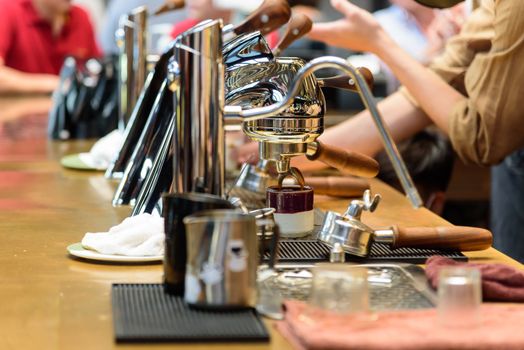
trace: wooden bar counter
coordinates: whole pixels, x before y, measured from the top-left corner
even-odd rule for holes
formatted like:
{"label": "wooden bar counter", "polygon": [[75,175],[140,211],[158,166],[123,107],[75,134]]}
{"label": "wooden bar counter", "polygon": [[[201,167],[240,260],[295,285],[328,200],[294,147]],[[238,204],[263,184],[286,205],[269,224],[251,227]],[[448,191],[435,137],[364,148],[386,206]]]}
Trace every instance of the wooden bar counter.
{"label": "wooden bar counter", "polygon": [[[159,348],[192,349],[285,349],[291,346],[268,324],[271,334],[271,344],[186,344],[182,345],[166,344],[124,345],[116,344],[113,335],[110,294],[111,283],[159,283],[162,279],[162,268],[161,264],[139,265],[115,265],[86,261],[69,257],[65,247],[81,240],[85,232],[103,231],[120,222],[129,212],[129,208],[115,208],[110,205],[116,183],[106,180],[102,173],[68,170],[60,167],[59,160],[63,155],[88,150],[91,143],[84,141],[59,142],[45,140],[46,116],[40,113],[46,106],[42,99],[40,109],[28,111],[37,104],[30,102],[25,103],[25,110],[30,112],[22,116],[17,109],[6,111],[5,105],[0,104],[0,349],[155,349]],[[403,195],[376,180],[372,182],[372,191],[383,195],[383,200],[375,214],[364,214],[363,221],[373,227],[384,227],[392,224],[413,225],[449,225],[446,221],[424,209],[414,210]],[[497,261],[520,267],[521,265],[493,249],[467,254],[474,261]],[[320,208],[342,210],[347,206],[348,200],[336,200],[318,197],[316,204]]]}

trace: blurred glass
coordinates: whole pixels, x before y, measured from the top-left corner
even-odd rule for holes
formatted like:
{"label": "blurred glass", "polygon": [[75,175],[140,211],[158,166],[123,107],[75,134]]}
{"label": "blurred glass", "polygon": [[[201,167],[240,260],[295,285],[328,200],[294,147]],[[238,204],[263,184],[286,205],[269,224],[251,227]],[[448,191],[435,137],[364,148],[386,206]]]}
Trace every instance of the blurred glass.
{"label": "blurred glass", "polygon": [[438,300],[438,311],[439,321],[444,325],[454,327],[472,327],[478,324],[480,320],[480,305],[482,300],[481,281],[481,275],[479,269],[468,267],[444,267],[439,273]]}
{"label": "blurred glass", "polygon": [[310,297],[308,302],[310,307],[341,313],[357,313],[368,312],[370,308],[369,303],[368,272],[366,268],[362,267],[353,267],[342,264],[319,264],[313,268],[313,278]]}

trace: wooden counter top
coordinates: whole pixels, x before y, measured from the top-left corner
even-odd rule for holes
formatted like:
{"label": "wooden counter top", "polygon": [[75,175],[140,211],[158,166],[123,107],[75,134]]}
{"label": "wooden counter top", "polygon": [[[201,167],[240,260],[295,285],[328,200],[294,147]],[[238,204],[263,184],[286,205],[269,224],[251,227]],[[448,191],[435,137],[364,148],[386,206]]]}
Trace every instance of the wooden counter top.
{"label": "wooden counter top", "polygon": [[[0,141],[0,349],[154,349],[158,348],[195,349],[246,349],[247,344],[199,345],[118,345],[114,344],[110,296],[111,284],[118,282],[161,283],[162,269],[160,264],[127,266],[88,262],[68,256],[66,248],[71,243],[79,242],[86,231],[102,231],[119,222],[130,213],[128,208],[113,208],[110,202],[117,184],[106,180],[101,172],[86,172],[63,169],[58,162],[61,156],[87,150],[90,143],[85,141],[59,142],[46,141],[41,134],[39,138],[5,134],[5,128]],[[362,220],[374,228],[393,224],[414,225],[444,225],[448,223],[425,209],[414,210],[402,195],[378,181],[372,181],[372,190],[383,195],[383,200],[376,213],[364,215]],[[468,255],[474,260],[483,261],[497,261],[521,267],[521,265],[493,249]],[[271,344],[249,345],[251,349],[283,349],[290,348],[286,341],[270,327],[272,334]],[[335,200],[319,197],[316,204],[323,209],[343,210],[347,205],[347,200]],[[45,125],[45,115],[40,122]]]}

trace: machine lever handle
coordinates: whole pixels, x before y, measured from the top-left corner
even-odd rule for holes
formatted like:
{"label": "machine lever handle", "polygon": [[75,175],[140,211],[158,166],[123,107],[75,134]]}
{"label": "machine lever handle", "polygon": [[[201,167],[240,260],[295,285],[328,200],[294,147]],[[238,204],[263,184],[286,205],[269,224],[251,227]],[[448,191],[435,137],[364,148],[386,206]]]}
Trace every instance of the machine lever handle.
{"label": "machine lever handle", "polygon": [[262,35],[268,34],[288,22],[291,16],[291,9],[287,0],[265,0],[258,8],[241,23],[237,25],[233,28],[234,33],[238,35],[259,30]]}
{"label": "machine lever handle", "polygon": [[316,194],[337,197],[361,197],[365,190],[369,189],[369,182],[364,179],[346,176],[328,176],[324,177],[305,177],[305,183],[313,188]]}
{"label": "machine lever handle", "polygon": [[377,161],[370,157],[356,152],[348,151],[342,148],[324,144],[317,141],[308,144],[307,152],[306,155],[309,160],[318,160],[330,166],[335,168],[344,173],[370,178],[375,177],[379,171],[379,165]]}
{"label": "machine lever handle", "polygon": [[155,16],[171,11],[172,11],[183,8],[185,5],[185,1],[183,0],[166,0],[163,4],[154,11],[153,14]]}
{"label": "machine lever handle", "polygon": [[[353,78],[346,74],[343,74],[332,77],[324,78],[317,78],[317,81],[321,87],[326,87],[342,89],[353,91],[357,92],[357,88]],[[364,78],[369,88],[372,89],[374,84],[374,79],[373,75],[370,70],[364,67],[356,68]]]}
{"label": "machine lever handle", "polygon": [[312,28],[313,22],[309,17],[304,14],[298,13],[293,13],[291,18],[288,23],[286,31],[281,39],[273,50],[275,56],[279,56],[282,51],[288,47],[295,41],[302,37],[309,32]]}
{"label": "machine lever handle", "polygon": [[458,226],[419,227],[402,227],[392,226],[393,236],[393,240],[390,245],[394,248],[401,247],[423,247],[430,248],[457,249],[463,251],[483,250],[492,246],[492,233],[488,230],[476,227]]}

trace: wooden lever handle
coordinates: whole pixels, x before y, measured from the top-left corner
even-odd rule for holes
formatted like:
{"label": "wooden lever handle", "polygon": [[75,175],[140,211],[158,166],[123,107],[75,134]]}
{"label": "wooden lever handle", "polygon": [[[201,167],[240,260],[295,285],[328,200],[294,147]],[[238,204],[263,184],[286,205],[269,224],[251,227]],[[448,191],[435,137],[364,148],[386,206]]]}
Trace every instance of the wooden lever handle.
{"label": "wooden lever handle", "polygon": [[364,179],[351,177],[333,176],[329,176],[325,177],[305,177],[305,183],[313,188],[316,194],[325,195],[336,197],[362,197],[365,190],[369,189],[369,182]]}
{"label": "wooden lever handle", "polygon": [[439,227],[393,227],[394,235],[392,246],[394,248],[407,246],[412,247],[440,248],[451,249],[458,249],[462,251],[484,250],[492,246],[492,233],[488,230],[480,228],[463,226],[441,226]]}
{"label": "wooden lever handle", "polygon": [[[354,91],[358,91],[354,81],[350,76],[346,74],[342,74],[337,76],[326,78],[317,79],[321,87],[327,87],[336,88]],[[372,89],[374,84],[374,78],[371,72],[367,68],[363,67],[356,68],[361,74],[364,78],[369,88]]]}
{"label": "wooden lever handle", "polygon": [[262,35],[269,33],[288,22],[291,16],[291,9],[287,0],[265,0],[252,14],[241,23],[234,27],[234,32],[238,35],[256,31],[260,31]]}
{"label": "wooden lever handle", "polygon": [[288,23],[286,31],[281,39],[274,49],[274,54],[278,56],[281,52],[298,39],[302,37],[310,31],[312,27],[313,23],[309,17],[304,14],[300,13],[293,13],[291,18]]}
{"label": "wooden lever handle", "polygon": [[313,142],[308,145],[307,153],[306,155],[309,160],[318,160],[330,166],[335,168],[344,173],[370,178],[376,176],[379,171],[379,165],[377,161],[372,158],[362,154],[350,151],[334,146],[329,145],[329,146],[319,142]]}
{"label": "wooden lever handle", "polygon": [[153,13],[154,16],[159,15],[166,12],[172,11],[183,8],[185,5],[185,1],[183,0],[166,0],[164,4],[157,8]]}

